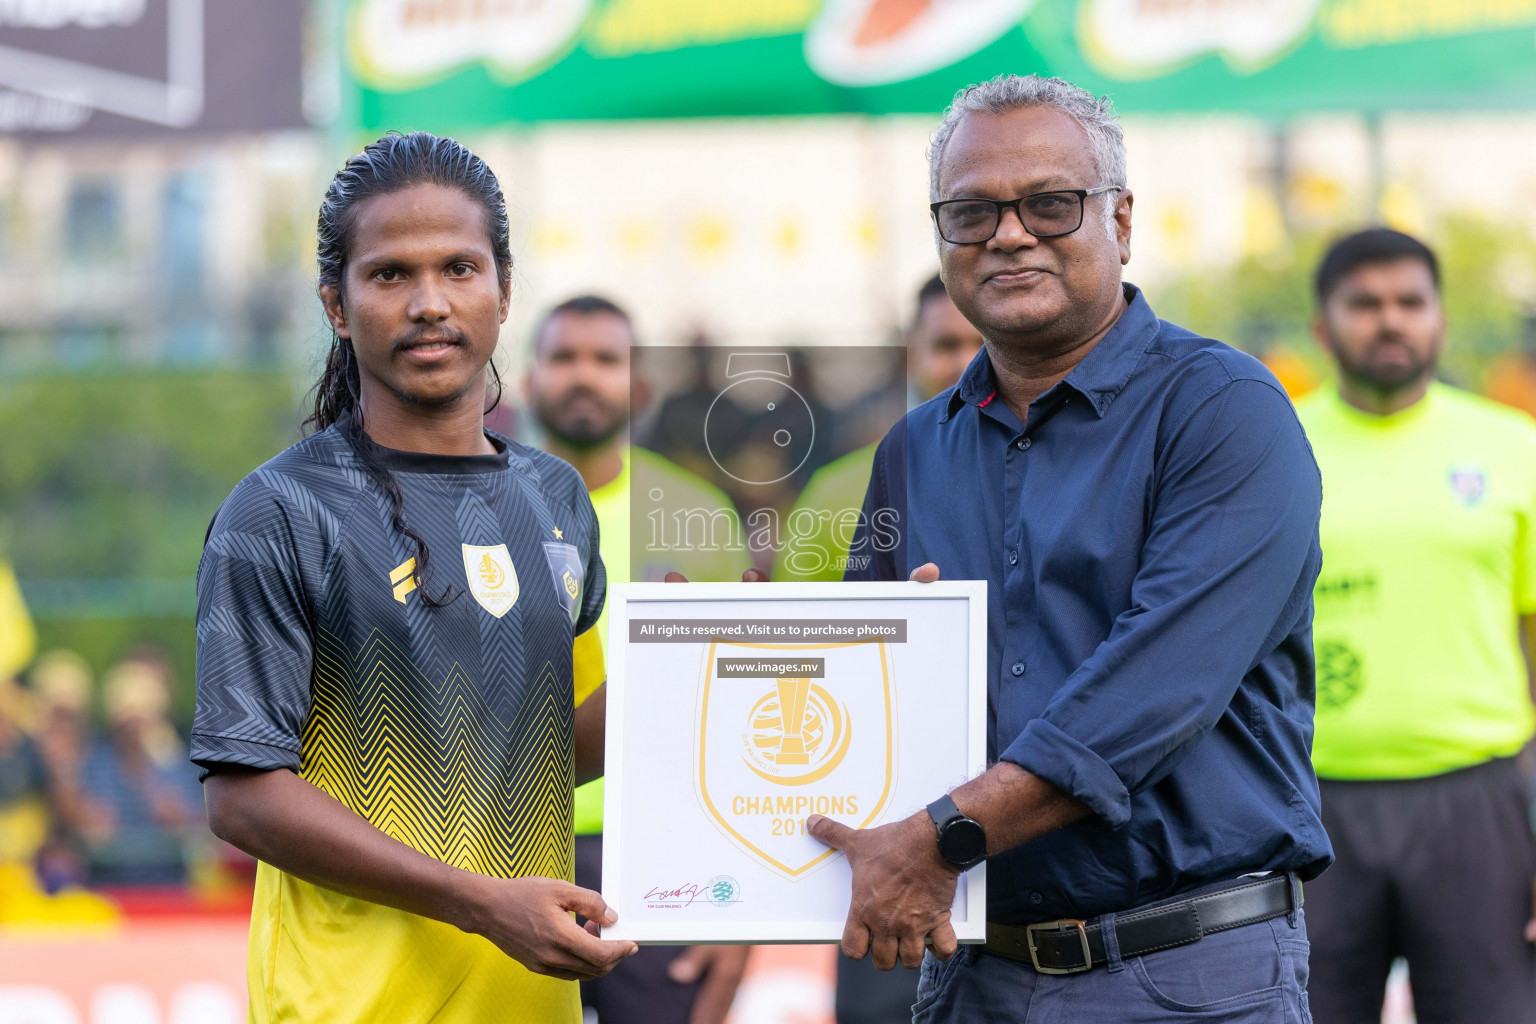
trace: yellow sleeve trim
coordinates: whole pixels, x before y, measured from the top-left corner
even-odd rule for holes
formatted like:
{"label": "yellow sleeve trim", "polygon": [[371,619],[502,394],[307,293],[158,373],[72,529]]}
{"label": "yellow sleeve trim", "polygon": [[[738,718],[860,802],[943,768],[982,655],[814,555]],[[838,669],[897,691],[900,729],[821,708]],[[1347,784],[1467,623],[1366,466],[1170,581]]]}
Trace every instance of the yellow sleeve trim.
{"label": "yellow sleeve trim", "polygon": [[573,650],[574,705],[579,706],[606,681],[606,676],[603,647],[597,629],[593,627],[575,638]]}

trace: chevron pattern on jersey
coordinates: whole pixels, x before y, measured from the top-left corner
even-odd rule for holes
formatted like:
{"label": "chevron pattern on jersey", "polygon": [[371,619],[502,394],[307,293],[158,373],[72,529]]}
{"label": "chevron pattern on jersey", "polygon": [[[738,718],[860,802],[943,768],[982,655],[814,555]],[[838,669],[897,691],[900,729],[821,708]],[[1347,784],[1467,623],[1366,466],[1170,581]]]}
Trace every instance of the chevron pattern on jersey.
{"label": "chevron pattern on jersey", "polygon": [[[527,646],[522,616],[500,619],[477,613],[474,617],[477,626],[482,662],[503,669],[505,685],[497,688],[491,696],[493,710],[504,719],[525,701],[523,687],[530,676],[525,655]],[[499,542],[507,532],[481,494],[465,490],[453,514],[463,544],[491,546]],[[514,568],[522,577],[529,592],[518,600],[538,601],[545,592],[541,588],[542,578],[529,575],[537,568],[514,559]],[[521,525],[526,515],[520,504],[508,503],[509,509],[505,515],[511,525]],[[452,557],[460,558],[460,549],[452,552]]]}
{"label": "chevron pattern on jersey", "polygon": [[571,878],[571,807],[574,772],[572,687],[547,663],[530,680],[515,718],[506,725],[488,704],[479,687],[455,664],[440,683],[429,680],[380,630],[370,633],[354,656],[339,639],[321,629],[316,638],[312,702],[302,736],[301,775],[386,832],[419,851],[457,867],[499,877],[541,876]]}

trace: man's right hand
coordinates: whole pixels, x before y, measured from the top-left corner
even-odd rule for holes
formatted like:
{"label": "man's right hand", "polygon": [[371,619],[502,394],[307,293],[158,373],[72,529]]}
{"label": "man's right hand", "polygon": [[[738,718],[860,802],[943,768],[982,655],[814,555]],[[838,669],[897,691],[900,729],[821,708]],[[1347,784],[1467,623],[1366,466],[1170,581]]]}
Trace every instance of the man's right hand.
{"label": "man's right hand", "polygon": [[[618,962],[639,950],[633,941],[606,941],[598,938],[598,925],[613,925],[618,917],[597,893],[560,880],[541,877],[507,879],[473,876],[463,929],[481,935],[532,972],[565,980],[589,980],[609,973]],[[572,918],[573,911],[589,919],[585,929]]]}

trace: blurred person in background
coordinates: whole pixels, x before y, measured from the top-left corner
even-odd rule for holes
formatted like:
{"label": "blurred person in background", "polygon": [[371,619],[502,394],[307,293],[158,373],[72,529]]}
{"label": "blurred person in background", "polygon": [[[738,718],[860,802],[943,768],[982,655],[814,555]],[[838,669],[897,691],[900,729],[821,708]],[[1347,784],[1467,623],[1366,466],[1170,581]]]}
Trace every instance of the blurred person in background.
{"label": "blurred person in background", "polygon": [[29,674],[38,709],[37,743],[49,774],[54,812],[53,831],[38,859],[38,874],[43,887],[50,892],[86,881],[89,874],[82,837],[104,825],[104,811],[86,796],[84,785],[86,761],[91,752],[92,669],[83,657],[70,650],[53,650],[40,655]]}
{"label": "blurred person in background", "polygon": [[50,876],[48,864],[57,822],[52,808],[53,786],[41,751],[29,733],[36,718],[33,696],[11,679],[0,677],[0,930],[9,925],[46,925],[109,924],[119,919],[111,902],[80,890],[58,892],[80,879],[76,871]]}
{"label": "blurred person in background", "polygon": [[671,460],[701,476],[714,471],[710,453],[701,443],[702,425],[708,417],[711,421],[711,445],[717,459],[728,460],[745,439],[750,427],[750,418],[735,402],[725,402],[714,408],[721,389],[710,379],[714,341],[702,331],[697,331],[689,342],[686,378],[681,387],[667,395],[646,421],[636,440],[647,449],[661,453]]}
{"label": "blurred person in background", "polygon": [[33,718],[33,701],[13,678],[0,677],[0,865],[21,865],[29,871],[50,830],[49,781],[43,758],[30,732]]}
{"label": "blurred person in background", "polygon": [[[816,470],[785,520],[787,538],[779,550],[772,576],[777,581],[842,581],[856,517],[862,506],[878,443],[858,448]],[[937,273],[919,288],[913,320],[905,335],[909,401],[914,407],[953,387],[983,344],[981,333],[957,310]],[[915,972],[899,971],[889,978],[874,971],[864,961],[840,960],[838,1022],[887,1020],[906,976],[915,992]],[[850,980],[862,976],[891,998],[882,1002]],[[910,1017],[911,999],[907,999],[905,1014]]]}
{"label": "blurred person in background", "polygon": [[316,227],[319,294],[333,336],[305,438],[248,475],[218,510],[198,570],[197,695],[191,758],[204,770],[208,815],[215,834],[259,859],[247,968],[251,1020],[345,1023],[508,1020],[574,1024],[582,1017],[576,981],[604,974],[638,947],[597,936],[618,919],[597,893],[570,884],[572,786],[601,774],[605,697],[596,622],[607,592],[592,505],[575,469],[548,454],[484,431],[485,400],[499,334],[509,312],[512,267],[505,197],[485,162],[453,139],[419,133],[386,135],[349,159],[328,185]]}
{"label": "blurred person in background", "polygon": [[146,655],[123,660],[103,675],[102,708],[106,732],[93,743],[83,768],[84,819],[80,824],[93,885],[182,884],[186,879],[186,843],[192,830],[202,831],[203,819],[201,795],[183,743],[169,719],[171,691],[168,669],[162,658]]}
{"label": "blurred person in background", "polygon": [[961,313],[950,298],[941,277],[936,273],[922,285],[917,295],[914,319],[904,339],[907,347],[907,366],[913,405],[926,402],[953,387],[983,346],[982,334]]}
{"label": "blurred person in background", "polygon": [[30,672],[30,683],[38,704],[38,743],[56,783],[78,789],[89,747],[91,706],[93,686],[91,669],[83,657],[70,650],[52,650],[39,657]]}
{"label": "blurred person in background", "polygon": [[[730,499],[724,493],[650,451],[630,446],[631,350],[635,342],[631,318],[616,302],[587,294],[564,301],[547,312],[534,333],[532,361],[525,386],[548,451],[575,466],[587,488],[598,520],[601,552],[609,584],[631,579],[631,464],[643,461],[647,480],[665,487],[670,507],[731,508]],[[583,1003],[596,1011],[600,1024],[719,1024],[727,1015],[746,965],[750,947],[726,946],[646,946],[605,976],[581,983]],[[601,777],[575,790],[575,884],[593,890],[601,889],[603,782]],[[653,573],[643,552],[640,577],[659,579],[666,570],[680,568],[694,581],[737,579],[746,563],[742,552],[670,552]],[[608,615],[606,605],[596,627],[606,646]]]}
{"label": "blurred person in background", "polygon": [[1536,425],[1529,417],[1435,380],[1447,330],[1438,263],[1428,246],[1400,232],[1377,228],[1346,236],[1329,249],[1316,271],[1314,335],[1338,367],[1338,383],[1297,403],[1324,478],[1323,570],[1316,584],[1317,711],[1314,762],[1322,782],[1323,818],[1338,859],[1306,892],[1313,952],[1310,999],[1317,1024],[1377,1024],[1391,962],[1405,956],[1419,1024],[1530,1024],[1536,1017],[1536,845],[1528,815],[1530,793],[1515,758],[1536,730],[1529,656],[1536,633]]}

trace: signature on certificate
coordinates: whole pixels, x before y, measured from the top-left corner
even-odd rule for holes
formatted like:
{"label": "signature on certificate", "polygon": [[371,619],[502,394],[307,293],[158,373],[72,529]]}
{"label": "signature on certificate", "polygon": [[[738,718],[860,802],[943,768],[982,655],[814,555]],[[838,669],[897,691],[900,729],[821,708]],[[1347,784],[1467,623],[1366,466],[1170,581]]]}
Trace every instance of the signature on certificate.
{"label": "signature on certificate", "polygon": [[674,887],[654,886],[643,896],[648,908],[655,909],[685,908],[706,895],[706,886],[702,884],[688,883]]}

